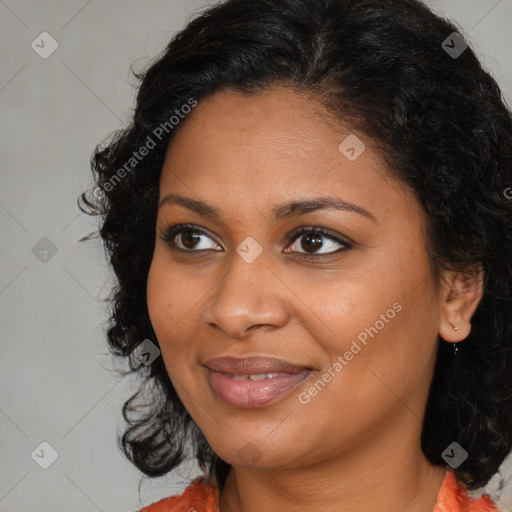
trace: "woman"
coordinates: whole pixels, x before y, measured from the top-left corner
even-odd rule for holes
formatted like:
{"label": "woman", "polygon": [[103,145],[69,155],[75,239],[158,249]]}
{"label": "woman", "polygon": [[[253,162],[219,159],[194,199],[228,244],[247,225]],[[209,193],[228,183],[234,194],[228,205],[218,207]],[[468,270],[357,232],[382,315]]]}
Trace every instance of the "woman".
{"label": "woman", "polygon": [[155,478],[176,469],[190,452],[205,472],[182,493],[142,509],[146,512],[177,511],[374,511],[441,512],[497,510],[489,496],[470,496],[495,474],[512,447],[512,239],[512,203],[505,192],[512,183],[512,122],[498,87],[453,25],[412,0],[228,0],[206,10],[173,38],[161,56],[142,75],[133,122],[94,153],[92,164],[97,188],[93,197],[82,195],[89,213],[102,215],[101,233],[117,280],[108,337],[111,350],[143,378],[140,390],[122,408],[127,427],[120,444],[128,458],[145,474]]}

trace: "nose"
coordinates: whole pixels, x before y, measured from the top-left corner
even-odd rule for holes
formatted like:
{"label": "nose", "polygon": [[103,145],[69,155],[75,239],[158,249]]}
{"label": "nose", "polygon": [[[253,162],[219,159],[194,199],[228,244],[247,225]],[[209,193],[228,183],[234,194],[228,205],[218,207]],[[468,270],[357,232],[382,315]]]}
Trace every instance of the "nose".
{"label": "nose", "polygon": [[279,278],[276,271],[270,267],[268,259],[264,251],[255,261],[248,263],[235,252],[226,263],[226,269],[223,275],[214,288],[211,296],[204,304],[204,319],[208,326],[222,330],[226,336],[238,339],[242,339],[255,330],[268,330],[284,326],[288,322],[290,315],[288,304],[291,293],[287,287]]}

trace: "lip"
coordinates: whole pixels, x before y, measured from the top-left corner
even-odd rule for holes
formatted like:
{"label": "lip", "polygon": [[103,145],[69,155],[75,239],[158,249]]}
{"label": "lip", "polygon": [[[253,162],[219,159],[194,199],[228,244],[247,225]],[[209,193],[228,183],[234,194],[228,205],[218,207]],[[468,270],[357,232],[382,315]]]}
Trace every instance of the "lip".
{"label": "lip", "polygon": [[[226,403],[232,406],[240,408],[249,408],[260,407],[274,402],[290,393],[308,378],[314,370],[272,357],[252,357],[241,359],[230,357],[211,359],[205,363],[208,373],[208,381],[213,392]],[[261,380],[251,381],[247,376],[261,374],[279,374],[278,376],[268,377]]]}
{"label": "lip", "polygon": [[210,359],[204,365],[211,370],[218,372],[226,373],[232,375],[252,375],[266,373],[281,373],[296,374],[306,369],[312,370],[304,366],[298,365],[279,359],[267,356],[255,356],[244,358],[238,358],[229,356]]}

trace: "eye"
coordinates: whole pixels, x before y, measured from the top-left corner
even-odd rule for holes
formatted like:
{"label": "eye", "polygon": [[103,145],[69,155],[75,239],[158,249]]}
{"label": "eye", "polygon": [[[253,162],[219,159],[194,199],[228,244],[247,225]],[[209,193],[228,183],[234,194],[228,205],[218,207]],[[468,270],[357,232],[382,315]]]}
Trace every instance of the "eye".
{"label": "eye", "polygon": [[[301,254],[312,256],[320,255],[326,255],[345,251],[351,249],[352,245],[347,240],[335,235],[325,228],[319,227],[301,227],[293,232],[287,237],[295,243],[285,249],[285,252],[297,252]],[[321,239],[327,239],[326,243]],[[341,246],[337,250],[335,246]],[[303,253],[298,249],[304,249]],[[318,251],[325,249],[322,253]],[[336,250],[328,250],[333,248]],[[291,247],[292,251],[289,250]]]}
{"label": "eye", "polygon": [[[161,240],[180,250],[191,252],[197,252],[200,250],[212,249],[217,250],[223,250],[217,243],[212,240],[204,229],[198,227],[190,224],[178,224],[180,225],[171,226],[161,231]],[[209,238],[214,243],[210,245],[203,243],[201,239],[203,237]]]}
{"label": "eye", "polygon": [[[287,238],[295,243],[285,249],[285,253],[296,252],[305,256],[319,256],[332,254],[345,251],[352,248],[352,244],[346,240],[321,227],[302,227],[293,231]],[[190,224],[178,224],[159,231],[161,240],[168,244],[174,249],[190,252],[197,252],[210,249],[217,251],[222,251],[222,247],[213,240],[203,228]],[[210,240],[211,244],[202,241],[202,236]],[[305,252],[300,252],[301,248]],[[339,246],[338,250],[335,246]],[[301,240],[299,244],[299,237]]]}

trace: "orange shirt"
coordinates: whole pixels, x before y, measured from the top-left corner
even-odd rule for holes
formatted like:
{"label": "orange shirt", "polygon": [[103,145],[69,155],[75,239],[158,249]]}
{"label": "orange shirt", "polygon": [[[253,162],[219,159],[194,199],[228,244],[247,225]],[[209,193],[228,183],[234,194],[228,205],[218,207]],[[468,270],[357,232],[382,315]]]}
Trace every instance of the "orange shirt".
{"label": "orange shirt", "polygon": [[[175,495],[161,500],[139,510],[138,512],[218,512],[219,493],[217,488],[212,482],[208,485],[198,476],[184,491],[181,495]],[[475,499],[470,499],[467,494],[465,485],[456,481],[453,471],[449,470],[438,494],[438,500],[433,512],[499,512],[487,494]]]}

